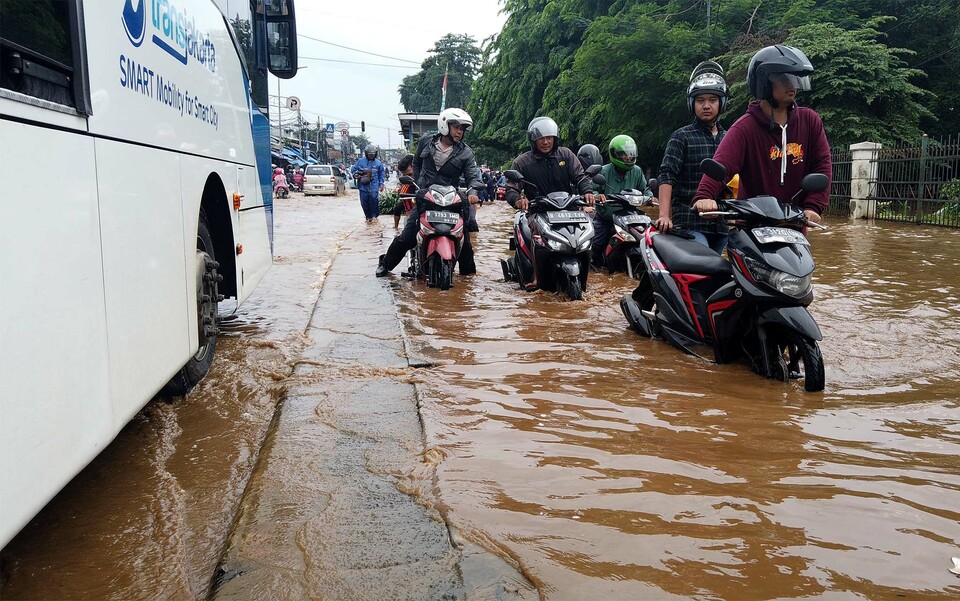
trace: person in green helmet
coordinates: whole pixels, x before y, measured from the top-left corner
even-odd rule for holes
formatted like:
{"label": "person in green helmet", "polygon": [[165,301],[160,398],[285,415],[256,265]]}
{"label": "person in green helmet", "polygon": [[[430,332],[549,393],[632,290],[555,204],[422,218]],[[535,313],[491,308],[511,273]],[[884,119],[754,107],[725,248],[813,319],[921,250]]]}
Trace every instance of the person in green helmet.
{"label": "person in green helmet", "polygon": [[[604,165],[600,172],[606,180],[604,184],[597,186],[597,192],[604,195],[618,193],[626,189],[645,190],[649,196],[653,196],[647,189],[647,181],[641,168],[636,165],[637,145],[630,136],[622,134],[616,136],[609,142],[608,151],[610,162]],[[604,263],[604,251],[613,233],[613,210],[605,205],[599,204],[593,217],[595,234],[592,240],[593,263],[602,267]]]}

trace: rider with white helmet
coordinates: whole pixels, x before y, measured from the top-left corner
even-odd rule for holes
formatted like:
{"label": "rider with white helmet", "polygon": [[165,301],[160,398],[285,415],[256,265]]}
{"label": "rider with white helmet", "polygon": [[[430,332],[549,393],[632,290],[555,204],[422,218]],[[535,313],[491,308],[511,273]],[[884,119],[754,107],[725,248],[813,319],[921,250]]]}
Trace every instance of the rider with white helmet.
{"label": "rider with white helmet", "polygon": [[[467,112],[458,108],[449,108],[440,113],[437,120],[438,134],[420,137],[413,161],[414,177],[422,195],[432,184],[459,187],[461,176],[466,182],[466,186],[471,189],[465,207],[479,203],[479,198],[474,190],[483,186],[473,151],[463,140],[467,130],[473,126],[473,120]],[[388,274],[402,259],[405,253],[416,246],[416,236],[419,229],[419,207],[415,205],[408,215],[404,229],[391,243],[386,253],[380,257],[376,275],[382,277]],[[458,261],[461,275],[472,275],[476,271],[470,237],[465,236]],[[475,219],[471,224],[470,210],[465,209],[464,220],[468,222],[467,231],[476,231]]]}

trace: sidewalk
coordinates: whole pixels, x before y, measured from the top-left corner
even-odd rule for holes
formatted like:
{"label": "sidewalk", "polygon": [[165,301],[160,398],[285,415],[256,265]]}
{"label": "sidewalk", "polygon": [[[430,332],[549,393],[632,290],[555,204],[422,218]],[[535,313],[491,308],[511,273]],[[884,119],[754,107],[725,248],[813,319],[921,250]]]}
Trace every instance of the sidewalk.
{"label": "sidewalk", "polygon": [[462,538],[446,522],[435,497],[432,454],[426,451],[418,406],[414,367],[409,366],[401,323],[396,313],[390,278],[376,279],[373,274],[380,246],[369,247],[370,232],[361,231],[344,242],[329,271],[305,333],[313,344],[304,352],[286,385],[287,395],[278,412],[247,489],[211,594],[213,599],[359,599],[382,600],[413,599],[537,599],[532,585],[510,564]]}

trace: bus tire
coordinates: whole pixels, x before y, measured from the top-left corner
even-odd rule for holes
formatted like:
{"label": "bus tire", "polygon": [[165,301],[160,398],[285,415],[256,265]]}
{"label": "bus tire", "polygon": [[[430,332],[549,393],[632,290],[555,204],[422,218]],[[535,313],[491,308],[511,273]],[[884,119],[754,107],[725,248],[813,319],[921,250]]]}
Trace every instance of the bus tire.
{"label": "bus tire", "polygon": [[193,388],[207,375],[214,361],[217,340],[219,320],[217,312],[218,302],[223,298],[219,293],[219,284],[223,277],[218,272],[219,265],[216,261],[213,241],[205,213],[201,211],[198,224],[196,261],[197,283],[196,297],[199,335],[201,340],[199,349],[162,389],[161,395],[167,397],[186,395]]}

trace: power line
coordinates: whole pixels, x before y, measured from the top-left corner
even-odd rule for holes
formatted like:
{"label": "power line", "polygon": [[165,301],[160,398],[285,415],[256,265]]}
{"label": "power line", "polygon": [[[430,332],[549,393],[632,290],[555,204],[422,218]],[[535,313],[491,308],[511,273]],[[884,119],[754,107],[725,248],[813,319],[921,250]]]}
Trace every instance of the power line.
{"label": "power line", "polygon": [[944,51],[935,55],[926,58],[915,64],[910,67],[912,68],[916,68],[929,62],[935,59],[945,55],[959,48],[960,48],[960,43],[958,43]]}
{"label": "power line", "polygon": [[330,42],[302,34],[298,34],[299,37],[326,44],[333,46],[379,57],[413,64],[418,66],[422,64],[420,61],[414,61],[370,52]]}
{"label": "power line", "polygon": [[350,64],[376,66],[409,69],[419,69],[420,67],[409,66],[405,65],[393,65],[389,64],[373,63],[353,61],[330,59],[315,57],[299,56],[299,59],[304,60],[310,60]]}

